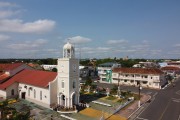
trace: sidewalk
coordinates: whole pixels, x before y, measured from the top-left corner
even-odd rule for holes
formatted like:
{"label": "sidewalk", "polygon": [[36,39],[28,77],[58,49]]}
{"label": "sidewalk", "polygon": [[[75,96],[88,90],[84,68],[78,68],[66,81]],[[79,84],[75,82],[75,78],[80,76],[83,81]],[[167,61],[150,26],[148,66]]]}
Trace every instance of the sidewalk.
{"label": "sidewalk", "polygon": [[[135,101],[129,106],[124,109],[123,109],[116,113],[116,115],[117,115],[127,118],[132,114],[134,113],[132,112],[135,112],[138,108],[138,100]],[[150,95],[142,94],[142,96],[140,100],[141,101],[141,105],[148,101],[151,97]]]}

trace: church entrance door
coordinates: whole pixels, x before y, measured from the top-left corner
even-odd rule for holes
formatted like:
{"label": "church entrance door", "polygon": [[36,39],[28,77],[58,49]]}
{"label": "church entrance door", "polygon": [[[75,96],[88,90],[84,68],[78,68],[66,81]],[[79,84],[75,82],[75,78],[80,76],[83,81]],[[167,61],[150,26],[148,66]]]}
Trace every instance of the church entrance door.
{"label": "church entrance door", "polygon": [[65,106],[65,96],[63,95],[61,95],[61,101],[60,105]]}
{"label": "church entrance door", "polygon": [[22,92],[21,94],[21,98],[24,99],[25,99],[25,96],[26,92]]}

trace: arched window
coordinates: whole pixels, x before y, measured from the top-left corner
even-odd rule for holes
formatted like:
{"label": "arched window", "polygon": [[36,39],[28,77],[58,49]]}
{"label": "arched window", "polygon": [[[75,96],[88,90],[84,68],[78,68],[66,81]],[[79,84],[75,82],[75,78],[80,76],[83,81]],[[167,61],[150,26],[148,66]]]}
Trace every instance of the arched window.
{"label": "arched window", "polygon": [[73,88],[76,88],[76,84],[74,80],[73,83]]}
{"label": "arched window", "polygon": [[64,84],[65,84],[63,80],[62,82],[61,85],[62,83],[61,87],[64,88]]}
{"label": "arched window", "polygon": [[28,96],[30,96],[30,89],[28,89]]}
{"label": "arched window", "polygon": [[42,100],[42,91],[40,91],[40,100]]}
{"label": "arched window", "polygon": [[11,94],[13,97],[14,93],[14,89],[11,90]]}
{"label": "arched window", "polygon": [[34,88],[34,98],[36,98],[36,90]]}

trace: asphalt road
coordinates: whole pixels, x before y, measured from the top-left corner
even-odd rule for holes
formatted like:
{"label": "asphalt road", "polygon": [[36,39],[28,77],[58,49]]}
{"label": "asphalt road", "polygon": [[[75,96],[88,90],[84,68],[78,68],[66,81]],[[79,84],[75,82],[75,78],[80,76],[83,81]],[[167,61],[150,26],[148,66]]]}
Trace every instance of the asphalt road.
{"label": "asphalt road", "polygon": [[135,120],[180,120],[180,81],[179,79],[176,83],[175,81],[175,87],[174,87],[171,85],[165,89],[164,90],[160,90],[153,101],[150,103],[148,107],[143,110],[145,111],[143,111],[139,114]]}

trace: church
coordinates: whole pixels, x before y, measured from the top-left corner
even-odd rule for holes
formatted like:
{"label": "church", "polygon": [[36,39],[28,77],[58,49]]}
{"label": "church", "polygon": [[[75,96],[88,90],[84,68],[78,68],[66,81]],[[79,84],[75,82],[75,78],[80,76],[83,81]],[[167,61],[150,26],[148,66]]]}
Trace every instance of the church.
{"label": "church", "polygon": [[30,102],[43,106],[47,108],[51,108],[55,106],[62,106],[65,108],[71,108],[75,105],[79,104],[79,96],[80,98],[79,89],[79,60],[75,58],[75,49],[73,45],[69,43],[68,43],[64,45],[63,50],[63,58],[59,58],[57,62],[58,64],[58,73],[54,72],[35,70],[28,66],[28,65],[21,63],[4,64],[0,64],[0,96],[2,99],[13,98],[17,98],[24,99]]}

